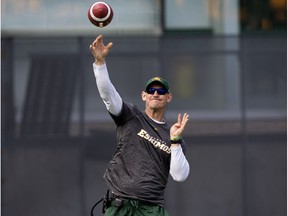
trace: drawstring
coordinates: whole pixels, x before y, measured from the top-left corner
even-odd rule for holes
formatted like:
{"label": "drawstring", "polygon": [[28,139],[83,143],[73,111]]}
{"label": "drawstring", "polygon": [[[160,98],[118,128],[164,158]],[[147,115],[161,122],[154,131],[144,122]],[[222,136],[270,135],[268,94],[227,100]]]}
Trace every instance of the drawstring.
{"label": "drawstring", "polygon": [[95,207],[101,202],[105,199],[103,198],[101,198],[98,202],[94,204],[91,210],[90,215],[90,216],[94,216],[93,212]]}
{"label": "drawstring", "polygon": [[106,196],[105,196],[102,198],[96,203],[95,203],[91,209],[90,216],[94,216],[94,215],[93,213],[96,206],[103,201],[102,213],[104,214],[107,207],[109,200],[110,202],[109,194],[109,190],[107,190]]}

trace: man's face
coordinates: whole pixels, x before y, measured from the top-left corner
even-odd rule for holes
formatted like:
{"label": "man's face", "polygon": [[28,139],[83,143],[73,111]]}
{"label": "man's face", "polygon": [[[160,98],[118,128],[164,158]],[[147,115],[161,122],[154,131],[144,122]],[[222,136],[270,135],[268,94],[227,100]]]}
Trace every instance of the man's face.
{"label": "man's face", "polygon": [[[151,91],[142,92],[142,100],[146,102],[146,108],[153,109],[161,109],[165,108],[166,104],[170,102],[172,99],[172,94],[170,93],[161,94],[160,90],[166,90],[164,86],[160,84],[156,83],[152,83],[148,88],[150,88]],[[159,91],[157,90],[158,88],[159,90]]]}

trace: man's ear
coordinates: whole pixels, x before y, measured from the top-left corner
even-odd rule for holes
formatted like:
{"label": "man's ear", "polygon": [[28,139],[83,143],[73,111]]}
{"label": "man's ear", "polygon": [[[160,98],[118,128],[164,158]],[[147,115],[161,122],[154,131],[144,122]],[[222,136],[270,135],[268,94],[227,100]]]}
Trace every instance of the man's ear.
{"label": "man's ear", "polygon": [[172,101],[173,96],[172,93],[169,93],[167,96],[167,101],[168,103]]}
{"label": "man's ear", "polygon": [[146,97],[147,93],[143,91],[142,90],[141,97],[142,95],[142,100],[145,101],[146,101]]}

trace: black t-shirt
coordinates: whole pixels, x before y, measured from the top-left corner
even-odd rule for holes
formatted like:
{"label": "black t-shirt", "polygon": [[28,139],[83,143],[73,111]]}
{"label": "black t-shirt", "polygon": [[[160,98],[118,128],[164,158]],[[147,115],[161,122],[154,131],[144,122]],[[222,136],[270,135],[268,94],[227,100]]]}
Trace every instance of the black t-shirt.
{"label": "black t-shirt", "polygon": [[[166,186],[169,174],[171,153],[170,144],[170,127],[166,124],[168,123],[162,124],[157,123],[148,117],[145,113],[140,111],[137,107],[131,104],[123,103],[122,111],[119,116],[111,115],[117,127],[117,149],[104,175],[105,182],[110,189],[117,195],[128,198],[136,199],[149,202],[163,206],[164,204],[164,190]],[[185,151],[185,145],[183,142],[182,147]]]}

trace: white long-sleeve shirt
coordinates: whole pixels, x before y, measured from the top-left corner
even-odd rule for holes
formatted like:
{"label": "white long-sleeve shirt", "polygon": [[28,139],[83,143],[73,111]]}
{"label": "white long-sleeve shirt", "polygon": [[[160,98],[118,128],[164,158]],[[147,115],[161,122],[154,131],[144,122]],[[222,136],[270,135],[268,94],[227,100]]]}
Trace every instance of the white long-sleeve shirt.
{"label": "white long-sleeve shirt", "polygon": [[[94,62],[93,69],[96,80],[96,84],[101,97],[105,105],[107,110],[112,114],[116,116],[120,114],[122,108],[123,102],[121,97],[110,80],[106,64],[100,65],[96,65]],[[170,170],[170,174],[175,181],[185,181],[188,176],[190,171],[190,167],[188,162],[184,154],[180,145],[176,146],[172,145],[171,148],[171,157]]]}

